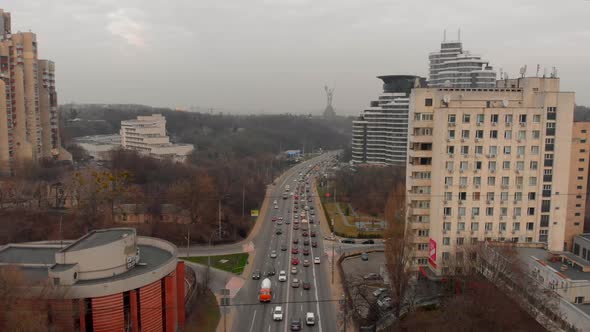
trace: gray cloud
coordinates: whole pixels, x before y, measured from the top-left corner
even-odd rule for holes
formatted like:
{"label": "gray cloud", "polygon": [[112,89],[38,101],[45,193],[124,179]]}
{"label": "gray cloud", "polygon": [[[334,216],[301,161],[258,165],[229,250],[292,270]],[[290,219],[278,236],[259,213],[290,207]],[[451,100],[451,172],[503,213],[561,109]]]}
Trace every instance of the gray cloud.
{"label": "gray cloud", "polygon": [[496,68],[502,68],[515,76],[522,64],[534,69],[538,63],[547,68],[558,67],[563,89],[577,92],[577,103],[590,105],[590,91],[586,90],[590,69],[590,25],[587,20],[590,2],[581,0],[560,1],[548,0],[501,0],[486,3],[469,0],[428,1],[354,0],[200,0],[196,1],[132,0],[6,0],[2,6],[13,14],[13,29],[32,30],[38,34],[41,55],[57,62],[57,78],[61,102],[131,102],[175,107],[194,105],[222,108],[228,111],[301,112],[320,112],[324,106],[325,100],[322,88],[325,83],[337,86],[334,102],[337,111],[356,114],[381,91],[376,75],[404,73],[427,75],[427,55],[438,48],[444,28],[451,39],[460,27],[465,47],[489,59]]}

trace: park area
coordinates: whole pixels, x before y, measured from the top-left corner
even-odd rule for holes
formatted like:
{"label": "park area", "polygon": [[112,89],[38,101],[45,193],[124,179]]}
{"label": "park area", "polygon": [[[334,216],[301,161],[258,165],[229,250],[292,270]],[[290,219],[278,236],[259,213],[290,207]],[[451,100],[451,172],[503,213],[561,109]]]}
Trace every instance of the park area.
{"label": "park area", "polygon": [[[233,273],[239,276],[243,271],[248,261],[249,253],[238,253],[240,254],[235,254],[214,256],[210,256],[210,261],[211,267]],[[209,256],[201,256],[197,257],[180,257],[182,259],[199,264],[204,265],[208,265],[209,260]]]}

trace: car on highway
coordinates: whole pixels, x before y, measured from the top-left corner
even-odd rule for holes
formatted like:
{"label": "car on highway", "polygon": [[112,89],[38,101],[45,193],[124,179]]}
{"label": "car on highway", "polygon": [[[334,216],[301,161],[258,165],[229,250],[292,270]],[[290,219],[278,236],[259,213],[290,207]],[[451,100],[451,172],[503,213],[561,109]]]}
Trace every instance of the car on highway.
{"label": "car on highway", "polygon": [[296,237],[293,241],[293,244],[298,244],[299,243],[299,239],[297,238]]}
{"label": "car on highway", "polygon": [[282,220],[278,220],[276,223],[278,224],[276,225],[282,225],[283,223],[283,221]]}
{"label": "car on highway", "polygon": [[311,237],[316,237],[316,233],[313,231],[311,231],[310,234]]}
{"label": "car on highway", "polygon": [[291,251],[292,254],[298,254],[299,252],[298,248],[297,247],[293,247]]}
{"label": "car on highway", "polygon": [[285,224],[290,224],[291,222],[288,218],[285,222]]}
{"label": "car on highway", "polygon": [[288,249],[287,245],[283,245],[285,244],[281,245],[281,251],[286,251]]}
{"label": "car on highway", "polygon": [[306,317],[306,325],[311,326],[315,325],[315,317],[314,313],[310,312],[307,312]]}
{"label": "car on highway", "polygon": [[278,205],[274,205],[274,209],[278,209],[279,208]]}
{"label": "car on highway", "polygon": [[315,213],[313,209],[311,212],[310,210],[310,215],[313,216],[315,215]]}
{"label": "car on highway", "polygon": [[375,242],[374,240],[370,239],[368,240],[366,240],[361,243],[363,244],[374,244]]}
{"label": "car on highway", "polygon": [[314,259],[314,264],[320,264],[320,257],[316,256]]}
{"label": "car on highway", "polygon": [[292,288],[298,288],[300,287],[300,283],[299,279],[295,278],[294,278],[291,283]]}
{"label": "car on highway", "polygon": [[291,274],[297,274],[298,270],[296,266],[292,266],[291,269]]}
{"label": "car on highway", "polygon": [[275,233],[278,235],[281,235],[282,234],[282,230],[280,228],[278,229],[277,229]]}
{"label": "car on highway", "polygon": [[303,282],[302,285],[303,289],[306,290],[310,290],[311,288],[311,284],[308,282]]}
{"label": "car on highway", "polygon": [[303,241],[303,245],[305,246],[309,246],[310,245],[310,241],[306,239]]}
{"label": "car on highway", "polygon": [[310,234],[306,231],[304,231],[302,234],[302,236],[306,237]]}
{"label": "car on highway", "polygon": [[281,282],[283,282],[287,281],[287,276],[286,271],[282,270],[279,273],[278,280]]}
{"label": "car on highway", "polygon": [[273,320],[276,321],[282,321],[283,319],[283,311],[281,306],[276,306],[273,311]]}
{"label": "car on highway", "polygon": [[294,224],[293,229],[294,230],[299,230],[299,226],[296,224]]}
{"label": "car on highway", "polygon": [[284,219],[283,216],[278,216],[278,220],[283,220]]}
{"label": "car on highway", "polygon": [[380,280],[381,278],[379,274],[375,273],[369,273],[363,276],[364,281],[365,280]]}
{"label": "car on highway", "polygon": [[278,218],[275,216],[273,216],[272,219],[273,222],[277,221]]}
{"label": "car on highway", "polygon": [[311,247],[315,247],[313,248],[317,247],[317,242],[316,241],[312,241],[311,245],[313,246]]}
{"label": "car on highway", "polygon": [[310,250],[308,248],[304,248],[303,250],[303,254],[304,256],[308,256],[310,254]]}
{"label": "car on highway", "polygon": [[274,276],[276,273],[275,269],[273,268],[275,267],[270,267],[265,271],[263,272],[263,276],[268,277]]}
{"label": "car on highway", "polygon": [[255,270],[252,274],[252,279],[255,280],[259,280],[261,278],[261,274],[260,270]]}
{"label": "car on highway", "polygon": [[276,250],[272,250],[270,254],[270,258],[277,258],[277,254]]}
{"label": "car on highway", "polygon": [[303,261],[303,265],[304,267],[308,267],[310,265],[310,261],[308,259],[304,259]]}
{"label": "car on highway", "polygon": [[[292,217],[295,219],[299,219],[298,215],[296,214]],[[295,208],[294,211],[295,212],[297,212]]]}
{"label": "car on highway", "polygon": [[393,307],[393,301],[391,297],[387,296],[377,300],[377,303],[380,309],[384,310],[389,309],[392,307]]}
{"label": "car on highway", "polygon": [[294,257],[293,259],[292,257],[291,264],[294,265],[298,265],[300,262],[298,258]]}
{"label": "car on highway", "polygon": [[366,261],[370,260],[369,259],[369,257],[368,253],[364,252],[362,253],[361,254],[361,260]]}

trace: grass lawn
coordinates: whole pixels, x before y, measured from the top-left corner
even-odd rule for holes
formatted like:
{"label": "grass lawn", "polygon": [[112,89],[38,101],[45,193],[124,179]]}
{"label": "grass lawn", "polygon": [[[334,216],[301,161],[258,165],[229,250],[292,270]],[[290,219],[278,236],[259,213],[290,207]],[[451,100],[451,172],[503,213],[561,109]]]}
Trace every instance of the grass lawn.
{"label": "grass lawn", "polygon": [[[244,268],[248,261],[249,253],[240,253],[238,254],[225,255],[215,256],[211,256],[211,266],[215,268],[230,272],[239,275],[243,272]],[[208,264],[208,256],[202,256],[200,257],[182,257],[180,258],[188,261],[204,265]]]}
{"label": "grass lawn", "polygon": [[210,290],[206,290],[206,293],[197,301],[195,303],[194,309],[188,317],[185,330],[192,332],[215,332],[220,319],[220,310],[216,299],[214,295]]}

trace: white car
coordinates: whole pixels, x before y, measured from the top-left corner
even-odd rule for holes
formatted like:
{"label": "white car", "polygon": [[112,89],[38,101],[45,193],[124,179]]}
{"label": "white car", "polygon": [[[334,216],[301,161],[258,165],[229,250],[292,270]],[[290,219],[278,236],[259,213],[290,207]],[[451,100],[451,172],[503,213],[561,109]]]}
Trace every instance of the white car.
{"label": "white car", "polygon": [[320,264],[320,257],[316,256],[314,259],[314,264]]}
{"label": "white car", "polygon": [[287,281],[287,275],[285,271],[283,270],[282,269],[279,273],[278,281],[283,282]]}
{"label": "white car", "polygon": [[278,209],[278,205],[274,205],[274,209]]}
{"label": "white car", "polygon": [[277,257],[277,253],[276,250],[272,250],[270,256],[271,258],[275,258]]}
{"label": "white car", "polygon": [[315,325],[315,317],[314,313],[310,312],[307,312],[306,317],[306,325],[311,326]]}
{"label": "white car", "polygon": [[276,321],[282,321],[283,319],[283,311],[281,306],[276,306],[273,311],[273,320]]}

